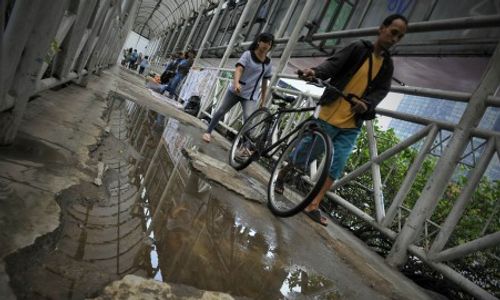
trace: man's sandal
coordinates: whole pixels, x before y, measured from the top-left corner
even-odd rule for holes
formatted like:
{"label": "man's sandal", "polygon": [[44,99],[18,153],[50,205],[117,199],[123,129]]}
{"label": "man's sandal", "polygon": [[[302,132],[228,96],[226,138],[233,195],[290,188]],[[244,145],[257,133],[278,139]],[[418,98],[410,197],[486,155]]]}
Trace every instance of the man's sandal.
{"label": "man's sandal", "polygon": [[323,217],[319,209],[315,209],[315,210],[308,211],[304,210],[303,212],[314,221],[326,227],[328,225],[327,220],[327,218]]}

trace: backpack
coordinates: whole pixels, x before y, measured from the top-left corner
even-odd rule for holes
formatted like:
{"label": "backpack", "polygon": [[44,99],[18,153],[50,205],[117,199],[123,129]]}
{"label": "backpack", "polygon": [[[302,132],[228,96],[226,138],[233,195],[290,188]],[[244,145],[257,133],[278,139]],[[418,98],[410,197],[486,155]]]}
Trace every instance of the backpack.
{"label": "backpack", "polygon": [[201,100],[199,96],[191,96],[187,102],[184,108],[184,111],[189,114],[195,116],[197,115],[200,109],[200,102]]}

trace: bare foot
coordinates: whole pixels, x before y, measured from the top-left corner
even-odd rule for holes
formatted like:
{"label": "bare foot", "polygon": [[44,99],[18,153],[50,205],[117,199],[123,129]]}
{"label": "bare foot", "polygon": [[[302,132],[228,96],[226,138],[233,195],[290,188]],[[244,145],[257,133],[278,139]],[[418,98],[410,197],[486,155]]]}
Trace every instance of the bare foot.
{"label": "bare foot", "polygon": [[211,134],[209,133],[204,133],[202,137],[203,141],[207,143],[210,143],[211,141]]}

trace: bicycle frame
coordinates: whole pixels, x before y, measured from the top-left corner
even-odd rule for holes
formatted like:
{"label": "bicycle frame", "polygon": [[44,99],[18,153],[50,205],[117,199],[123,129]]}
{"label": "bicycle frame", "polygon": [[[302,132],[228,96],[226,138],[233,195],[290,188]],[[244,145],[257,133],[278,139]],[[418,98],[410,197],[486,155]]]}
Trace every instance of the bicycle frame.
{"label": "bicycle frame", "polygon": [[283,143],[291,137],[298,132],[303,129],[304,124],[310,122],[315,119],[312,116],[304,120],[298,124],[295,128],[272,144],[266,147],[265,146],[270,140],[272,143],[272,134],[277,128],[280,119],[282,115],[289,113],[301,112],[314,111],[317,107],[306,107],[304,108],[280,108],[270,116],[264,119],[255,125],[254,128],[261,124],[261,123],[266,122],[271,118],[271,125],[268,132],[266,134],[266,139],[264,140],[262,145],[260,145],[254,155],[256,155],[253,160],[257,160],[261,156],[268,157],[272,157]]}

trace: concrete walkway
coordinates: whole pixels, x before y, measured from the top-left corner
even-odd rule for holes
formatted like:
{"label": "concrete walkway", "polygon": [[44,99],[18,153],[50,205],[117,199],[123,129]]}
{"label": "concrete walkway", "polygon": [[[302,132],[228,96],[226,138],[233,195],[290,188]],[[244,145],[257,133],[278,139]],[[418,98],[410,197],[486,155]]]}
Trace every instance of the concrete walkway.
{"label": "concrete walkway", "polygon": [[[11,148],[0,148],[0,245],[0,295],[6,299],[15,299],[14,294],[24,296],[20,283],[31,289],[50,292],[44,286],[62,290],[45,296],[61,299],[97,296],[105,285],[130,273],[205,290],[224,292],[234,296],[260,299],[287,298],[380,299],[428,299],[427,294],[400,273],[388,267],[380,257],[366,248],[357,238],[333,223],[324,228],[300,214],[287,220],[274,217],[263,203],[266,172],[257,165],[253,165],[243,172],[237,173],[226,165],[229,142],[217,134],[210,145],[203,143],[200,138],[206,124],[186,114],[145,88],[143,78],[117,67],[91,79],[87,89],[72,85],[61,90],[44,92],[41,97],[30,104],[19,138]],[[146,236],[144,222],[137,210],[142,204],[130,202],[120,198],[137,199],[137,182],[133,178],[134,164],[126,161],[139,156],[129,145],[128,137],[112,130],[107,137],[105,129],[110,126],[109,120],[117,120],[112,127],[130,129],[118,116],[105,119],[107,115],[124,113],[123,107],[110,105],[106,99],[110,92],[116,93],[142,106],[166,115],[175,124],[169,137],[189,139],[189,147],[197,150],[179,158],[175,171],[173,156],[162,157],[158,170],[173,177],[167,200],[154,222],[152,242]],[[100,160],[106,160],[109,166],[118,166],[119,171],[105,180],[104,187],[92,187]],[[103,223],[101,227],[91,222],[109,222],[102,218],[86,219],[86,224],[65,218],[67,213],[73,216],[86,210],[89,217],[105,208],[114,223]],[[48,274],[47,269],[60,271],[61,275],[43,279],[35,275]],[[27,271],[22,268],[26,255],[34,258]],[[86,238],[84,244],[72,244],[72,235]],[[103,244],[89,244],[90,234],[99,237]],[[61,278],[73,280],[73,285],[60,283]],[[72,268],[57,267],[72,261]],[[82,188],[74,193],[68,193],[76,186]],[[117,200],[117,211],[109,212]]]}

